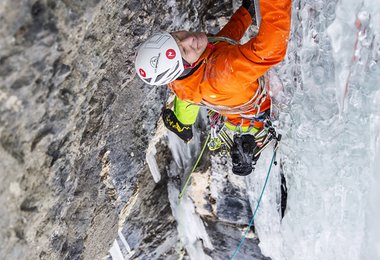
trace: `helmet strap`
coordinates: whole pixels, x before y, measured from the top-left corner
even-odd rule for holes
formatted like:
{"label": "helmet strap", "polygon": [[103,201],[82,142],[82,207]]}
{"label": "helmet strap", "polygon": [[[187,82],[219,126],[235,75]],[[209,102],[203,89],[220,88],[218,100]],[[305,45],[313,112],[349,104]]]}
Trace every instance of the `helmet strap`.
{"label": "helmet strap", "polygon": [[189,64],[184,64],[184,69],[193,69],[195,67],[196,63],[192,63],[194,64],[191,64],[187,65]]}
{"label": "helmet strap", "polygon": [[211,44],[213,43],[208,43],[207,45],[207,49],[208,47],[209,49],[214,50],[216,48],[215,45]]}

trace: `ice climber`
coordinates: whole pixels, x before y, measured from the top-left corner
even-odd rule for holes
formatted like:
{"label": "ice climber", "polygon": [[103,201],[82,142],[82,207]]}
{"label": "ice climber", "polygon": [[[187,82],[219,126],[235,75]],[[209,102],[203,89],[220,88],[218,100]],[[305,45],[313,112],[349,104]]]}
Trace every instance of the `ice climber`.
{"label": "ice climber", "polygon": [[251,134],[263,126],[262,121],[268,114],[271,104],[271,99],[268,93],[269,84],[264,82],[264,74],[274,65],[282,61],[286,53],[288,39],[290,30],[291,10],[291,0],[260,0],[259,5],[261,19],[258,34],[243,45],[238,43],[255,17],[255,10],[253,0],[243,0],[242,5],[232,16],[230,20],[215,37],[211,37],[202,32],[179,31],[170,33],[164,32],[156,32],[138,48],[135,64],[136,72],[143,81],[151,85],[167,85],[175,94],[174,111],[167,109],[162,113],[165,125],[187,143],[192,137],[192,125],[195,121],[200,107],[205,107],[224,116],[224,123],[227,128],[244,134],[235,135],[231,153],[234,173],[240,175],[247,175],[252,172],[252,166],[258,158],[253,155],[252,151],[256,146],[255,140]]}

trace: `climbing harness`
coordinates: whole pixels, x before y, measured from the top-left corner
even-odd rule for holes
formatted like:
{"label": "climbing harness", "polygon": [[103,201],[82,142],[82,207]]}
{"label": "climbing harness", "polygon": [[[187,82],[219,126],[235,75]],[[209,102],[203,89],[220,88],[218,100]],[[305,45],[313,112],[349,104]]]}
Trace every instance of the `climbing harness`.
{"label": "climbing harness", "polygon": [[[268,119],[264,119],[264,127],[257,132],[253,134],[254,137],[257,144],[256,150],[254,152],[255,157],[259,156],[264,149],[274,140],[278,143],[281,139],[281,135],[277,133],[270,120]],[[211,137],[208,145],[210,150],[214,151],[220,148],[224,144],[226,148],[231,149],[233,142],[231,138],[227,132],[226,128],[222,122],[217,125],[214,124],[210,124],[211,127],[210,132]],[[236,132],[239,135],[243,134],[242,130]],[[209,114],[218,114],[218,113],[211,111],[210,110]],[[215,117],[215,115],[212,116]]]}

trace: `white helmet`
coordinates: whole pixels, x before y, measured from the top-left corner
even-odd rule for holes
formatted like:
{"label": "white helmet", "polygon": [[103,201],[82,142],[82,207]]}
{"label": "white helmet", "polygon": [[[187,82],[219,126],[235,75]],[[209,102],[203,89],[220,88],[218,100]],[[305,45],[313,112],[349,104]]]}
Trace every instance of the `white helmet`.
{"label": "white helmet", "polygon": [[164,85],[173,81],[181,75],[184,70],[183,63],[179,48],[173,36],[166,32],[160,32],[154,34],[146,41],[138,49],[135,61],[135,68],[137,73],[142,80],[148,84],[153,85]]}

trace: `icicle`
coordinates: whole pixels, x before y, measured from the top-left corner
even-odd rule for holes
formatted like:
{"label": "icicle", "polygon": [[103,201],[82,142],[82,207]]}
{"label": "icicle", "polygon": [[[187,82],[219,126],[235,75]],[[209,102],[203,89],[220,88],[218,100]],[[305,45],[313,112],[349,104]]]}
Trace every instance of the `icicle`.
{"label": "icicle", "polygon": [[156,151],[155,144],[153,145],[148,147],[147,153],[146,156],[146,160],[149,167],[151,173],[155,182],[158,183],[161,179],[161,174],[160,174],[156,159],[155,160]]}
{"label": "icicle", "polygon": [[156,146],[164,137],[165,136],[167,131],[161,119],[158,123],[158,127],[155,135],[151,141],[150,141],[146,154],[146,160],[149,168],[154,180],[157,184],[161,179],[161,174],[160,174],[158,165],[156,159],[156,152],[157,154]]}

